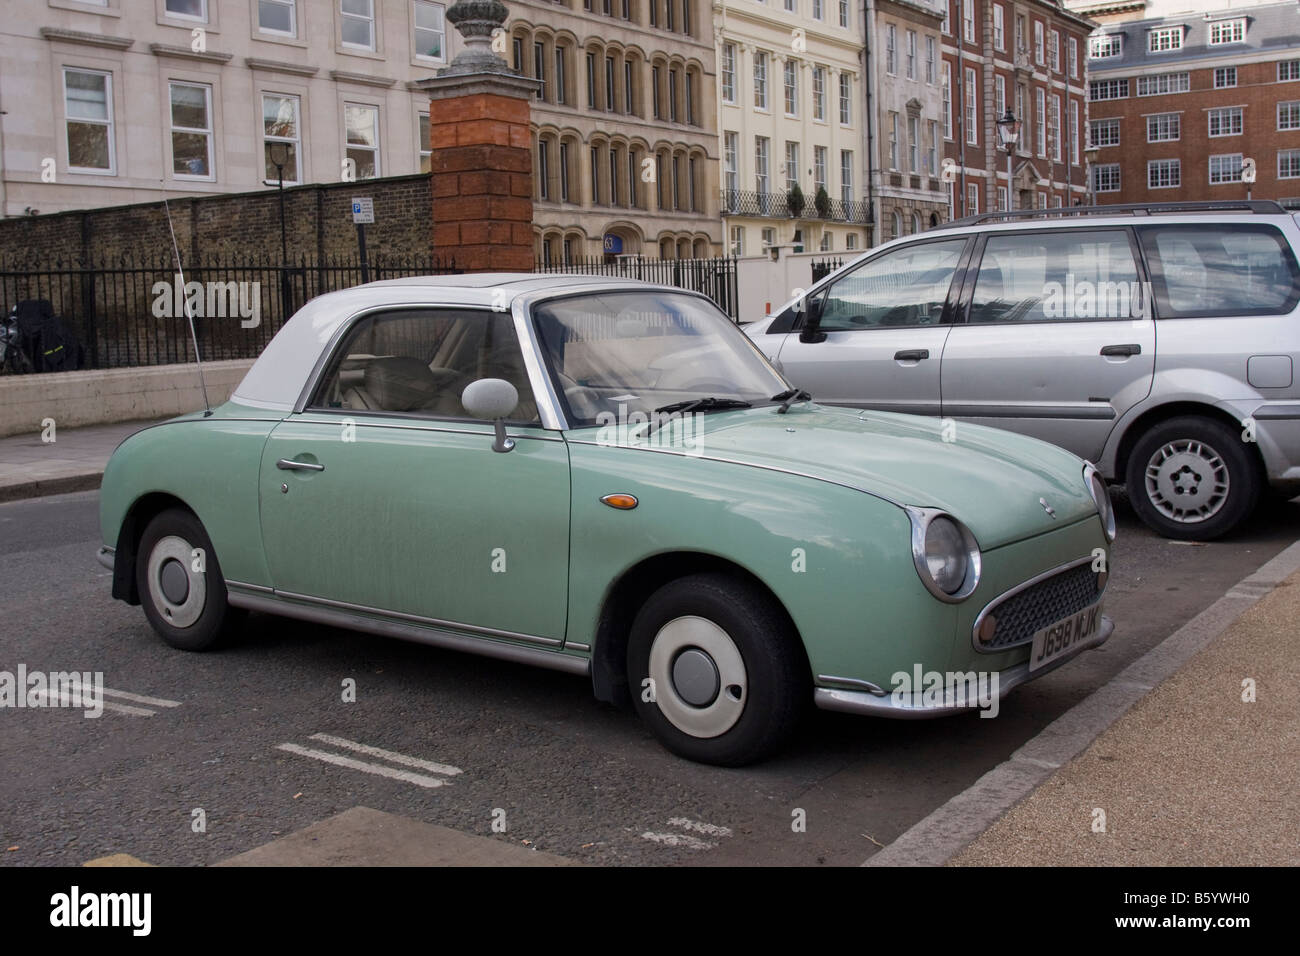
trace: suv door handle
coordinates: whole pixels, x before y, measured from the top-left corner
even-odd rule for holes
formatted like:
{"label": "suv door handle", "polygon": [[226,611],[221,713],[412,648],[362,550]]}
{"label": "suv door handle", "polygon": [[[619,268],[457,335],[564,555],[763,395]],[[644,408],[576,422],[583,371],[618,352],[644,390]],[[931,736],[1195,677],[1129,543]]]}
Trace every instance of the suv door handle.
{"label": "suv door handle", "polygon": [[929,358],[929,349],[913,349],[911,350],[901,350],[896,352],[894,356],[894,360],[899,361],[915,361],[924,360]]}
{"label": "suv door handle", "polygon": [[1104,357],[1115,356],[1122,356],[1126,357],[1141,354],[1141,348],[1140,344],[1119,344],[1117,345],[1108,345],[1101,348],[1100,355]]}
{"label": "suv door handle", "polygon": [[276,462],[276,467],[281,470],[300,470],[320,472],[324,471],[326,467],[322,464],[292,460],[286,459],[281,459]]}

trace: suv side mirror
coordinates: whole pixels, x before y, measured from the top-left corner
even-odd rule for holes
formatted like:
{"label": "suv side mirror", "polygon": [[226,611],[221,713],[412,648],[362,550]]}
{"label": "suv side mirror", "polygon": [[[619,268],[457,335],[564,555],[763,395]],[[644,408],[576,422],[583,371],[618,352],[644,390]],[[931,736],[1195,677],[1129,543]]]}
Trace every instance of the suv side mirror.
{"label": "suv side mirror", "polygon": [[510,452],[515,446],[515,442],[506,435],[504,421],[517,407],[519,401],[517,389],[504,379],[484,378],[473,382],[463,390],[461,403],[472,418],[492,421],[495,428],[495,440],[492,447],[495,452]]}

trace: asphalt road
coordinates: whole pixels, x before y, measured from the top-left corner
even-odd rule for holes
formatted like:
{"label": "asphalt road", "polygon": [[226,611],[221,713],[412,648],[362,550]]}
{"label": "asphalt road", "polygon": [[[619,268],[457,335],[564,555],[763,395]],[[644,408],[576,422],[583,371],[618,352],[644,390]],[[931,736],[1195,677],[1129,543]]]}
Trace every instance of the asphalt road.
{"label": "asphalt road", "polygon": [[[121,851],[155,864],[208,865],[353,807],[366,806],[596,864],[857,864],[997,764],[1035,733],[1300,536],[1300,504],[1272,504],[1232,540],[1198,546],[1164,541],[1141,527],[1123,501],[1107,609],[1118,625],[1111,642],[1008,696],[996,720],[967,715],[926,722],[897,722],[815,712],[787,754],[758,767],[730,771],[687,763],[661,750],[634,716],[594,702],[584,679],[262,615],[251,616],[242,638],[220,652],[198,655],[171,650],[152,634],[141,611],[110,599],[107,572],[97,564],[97,495],[84,493],[0,505],[0,669],[103,671],[107,688],[176,704],[105,698],[150,715],[111,711],[94,720],[64,709],[0,709],[0,864],[72,864]],[[404,769],[408,780],[374,774],[282,749],[282,745]],[[370,755],[313,736],[322,734],[416,758],[426,765]],[[355,680],[356,702],[343,702],[343,681]],[[791,828],[798,809],[807,821],[803,833]],[[201,808],[206,832],[191,825]]]}

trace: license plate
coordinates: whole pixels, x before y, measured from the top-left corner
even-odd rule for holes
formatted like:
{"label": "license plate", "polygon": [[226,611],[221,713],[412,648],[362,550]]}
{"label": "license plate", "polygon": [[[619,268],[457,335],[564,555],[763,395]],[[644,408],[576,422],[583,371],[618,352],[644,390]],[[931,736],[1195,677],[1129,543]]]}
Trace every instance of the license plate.
{"label": "license plate", "polygon": [[1098,603],[1036,632],[1033,638],[1029,668],[1031,672],[1059,658],[1067,656],[1078,650],[1080,646],[1097,633],[1101,620],[1101,604]]}

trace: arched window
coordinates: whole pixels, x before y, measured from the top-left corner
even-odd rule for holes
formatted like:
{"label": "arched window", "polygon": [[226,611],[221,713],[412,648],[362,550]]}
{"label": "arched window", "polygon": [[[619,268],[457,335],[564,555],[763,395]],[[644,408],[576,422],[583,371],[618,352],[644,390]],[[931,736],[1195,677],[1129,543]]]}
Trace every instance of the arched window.
{"label": "arched window", "polygon": [[913,212],[911,215],[911,230],[912,234],[919,234],[922,230],[920,213]]}
{"label": "arched window", "polygon": [[894,239],[901,237],[902,223],[902,219],[899,211],[893,211],[890,216],[891,232],[889,238]]}

